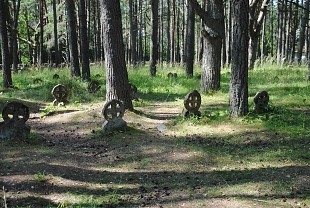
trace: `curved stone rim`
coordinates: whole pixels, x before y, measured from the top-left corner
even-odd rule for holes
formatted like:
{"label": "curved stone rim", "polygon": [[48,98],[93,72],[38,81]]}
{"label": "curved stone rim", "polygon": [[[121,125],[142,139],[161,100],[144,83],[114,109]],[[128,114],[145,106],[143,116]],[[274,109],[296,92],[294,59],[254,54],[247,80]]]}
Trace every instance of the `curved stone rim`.
{"label": "curved stone rim", "polygon": [[198,111],[201,105],[201,97],[200,93],[196,90],[194,90],[192,91],[185,96],[184,100],[184,104],[185,108],[189,111]]}
{"label": "curved stone rim", "polygon": [[[29,118],[30,113],[29,112],[29,108],[25,105],[24,104],[19,102],[14,101],[7,104],[2,111],[2,117],[5,122],[12,120],[17,121],[22,121],[25,123]],[[10,115],[12,115],[12,118],[10,118]]]}
{"label": "curved stone rim", "polygon": [[[56,100],[60,102],[62,102],[66,101],[66,100],[68,96],[68,89],[66,88],[67,87],[61,84],[57,84],[59,85],[54,86],[51,92],[51,93]],[[58,94],[61,94],[56,92],[62,92],[63,94],[61,96]],[[60,90],[61,88],[61,91]]]}
{"label": "curved stone rim", "polygon": [[[259,91],[261,92],[257,92],[256,95],[255,95],[253,100],[255,105],[266,107],[268,105],[269,101],[269,95],[267,91]],[[263,99],[266,98],[263,102],[262,104],[261,100]]]}
{"label": "curved stone rim", "polygon": [[118,118],[122,118],[124,115],[125,109],[124,105],[121,101],[114,99],[107,102],[106,103],[103,108],[102,113],[103,117],[107,120]]}

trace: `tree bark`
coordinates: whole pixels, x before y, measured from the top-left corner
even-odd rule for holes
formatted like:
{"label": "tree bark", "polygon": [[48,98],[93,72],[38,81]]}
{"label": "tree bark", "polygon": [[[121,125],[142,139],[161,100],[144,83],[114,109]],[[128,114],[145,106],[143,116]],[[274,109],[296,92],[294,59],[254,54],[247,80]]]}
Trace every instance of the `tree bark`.
{"label": "tree bark", "polygon": [[89,46],[87,34],[87,23],[85,5],[85,0],[79,0],[79,25],[81,46],[80,53],[81,51],[82,69],[82,79],[86,81],[89,81],[90,79],[90,75],[89,56]]}
{"label": "tree bark", "polygon": [[43,37],[44,33],[44,13],[43,4],[43,0],[39,0],[39,12],[40,28],[39,44],[38,57],[38,64],[41,65],[43,64],[43,60],[44,46],[44,41]]}
{"label": "tree bark", "polygon": [[305,37],[307,23],[309,22],[309,0],[306,0],[305,4],[304,5],[303,14],[301,22],[300,31],[299,39],[298,56],[298,64],[301,64],[303,48],[304,48],[306,36]]}
{"label": "tree bark", "polygon": [[150,57],[150,75],[152,76],[156,76],[156,68],[158,56],[158,0],[152,0],[151,3],[152,14],[151,15],[151,28],[152,26],[151,33],[151,37],[150,48],[151,52]]}
{"label": "tree bark", "polygon": [[6,9],[5,1],[0,1],[0,40],[2,60],[2,64],[3,82],[3,87],[7,88],[11,86],[12,86],[12,80],[10,64],[9,57],[8,37],[7,31],[6,20],[6,12],[5,7]]}
{"label": "tree bark", "polygon": [[132,102],[130,96],[128,77],[126,67],[124,49],[122,33],[122,21],[121,16],[120,1],[115,2],[115,0],[101,0],[102,18],[103,31],[104,39],[105,63],[106,67],[106,101],[110,100],[115,99],[119,100],[123,102],[126,109],[133,109]]}
{"label": "tree bark", "polygon": [[195,50],[194,46],[195,40],[195,12],[191,3],[192,2],[188,2],[187,17],[187,25],[186,30],[187,28],[186,35],[186,75],[190,77],[194,76],[193,75],[194,54],[194,50]]}
{"label": "tree bark", "polygon": [[166,56],[167,62],[167,64],[170,63],[171,59],[171,53],[170,55],[171,46],[171,42],[170,27],[171,27],[170,24],[170,0],[167,0],[167,25],[166,29],[167,43],[167,56],[166,54],[167,58]]}
{"label": "tree bark", "polygon": [[67,33],[68,31],[69,42],[70,62],[71,73],[71,77],[78,77],[81,75],[80,70],[78,52],[77,32],[77,25],[76,20],[77,22],[76,16],[74,0],[66,0],[66,6],[68,22]]}
{"label": "tree bark", "polygon": [[57,30],[58,32],[57,19],[57,13],[56,0],[53,0],[53,15],[54,31],[54,42],[55,58],[55,65],[57,68],[60,63],[59,47],[58,40],[58,34]]}
{"label": "tree bark", "polygon": [[249,5],[248,0],[233,0],[232,3],[233,7],[232,8],[233,27],[232,28],[232,51],[231,70],[230,93],[230,116],[245,116],[248,112],[248,37]]}
{"label": "tree bark", "polygon": [[135,66],[137,61],[136,43],[137,33],[137,24],[136,19],[137,11],[134,11],[134,5],[133,0],[129,0],[129,11],[130,35],[130,46],[131,58],[129,61],[131,64]]}
{"label": "tree bark", "polygon": [[277,37],[278,35],[277,44],[277,65],[280,65],[282,61],[282,35],[283,21],[282,17],[283,19],[283,4],[282,2],[278,2],[278,24],[277,29],[278,29],[277,33],[278,31]]}
{"label": "tree bark", "polygon": [[204,41],[202,72],[200,87],[202,91],[219,90],[220,88],[220,77],[221,61],[222,41],[224,37],[224,19],[223,0],[212,0],[208,2],[206,12],[202,9],[196,0],[190,0],[194,8],[196,13],[201,17],[205,25],[205,30],[203,31]]}
{"label": "tree bark", "polygon": [[13,2],[14,8],[14,17],[12,35],[13,40],[12,55],[13,60],[12,65],[13,71],[17,71],[18,69],[19,58],[18,57],[18,45],[17,41],[18,33],[18,21],[20,9],[20,0],[17,0],[17,2],[15,1]]}
{"label": "tree bark", "polygon": [[249,11],[250,16],[249,27],[249,35],[250,37],[248,53],[249,51],[249,69],[253,69],[254,67],[255,62],[257,58],[256,52],[257,50],[260,33],[264,18],[266,14],[269,1],[270,0],[263,0],[265,1],[259,0],[253,0],[250,5],[249,7],[250,13]]}

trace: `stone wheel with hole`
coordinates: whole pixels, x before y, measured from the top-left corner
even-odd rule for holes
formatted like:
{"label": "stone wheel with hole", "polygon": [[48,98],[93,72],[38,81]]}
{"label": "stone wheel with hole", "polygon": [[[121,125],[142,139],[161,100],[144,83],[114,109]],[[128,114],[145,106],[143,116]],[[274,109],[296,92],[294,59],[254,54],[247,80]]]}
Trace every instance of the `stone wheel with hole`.
{"label": "stone wheel with hole", "polygon": [[2,112],[2,117],[5,122],[12,120],[17,121],[21,121],[26,122],[29,118],[29,108],[25,105],[21,103],[17,102],[9,102],[4,108]]}
{"label": "stone wheel with hole", "polygon": [[199,110],[201,103],[201,97],[200,93],[196,90],[194,90],[192,91],[185,96],[184,103],[185,108],[189,111],[194,112]]}
{"label": "stone wheel with hole", "polygon": [[255,106],[256,106],[260,108],[266,108],[268,105],[269,99],[269,95],[267,91],[263,91],[259,92],[255,95],[254,100]]}
{"label": "stone wheel with hole", "polygon": [[174,76],[173,73],[169,72],[167,75],[168,78],[172,78]]}
{"label": "stone wheel with hole", "polygon": [[123,103],[121,101],[114,99],[112,100],[107,102],[104,107],[102,111],[102,114],[106,120],[109,120],[117,118],[122,118],[124,115],[125,109]]}
{"label": "stone wheel with hole", "polygon": [[52,92],[53,97],[59,102],[66,102],[67,100],[68,95],[68,91],[66,87],[63,85],[59,84],[57,85],[53,88],[51,94]]}
{"label": "stone wheel with hole", "polygon": [[97,92],[100,88],[101,87],[98,81],[94,80],[90,82],[88,86],[88,91],[89,93],[93,93]]}
{"label": "stone wheel with hole", "polygon": [[53,79],[59,79],[61,77],[57,74],[54,74],[53,77]]}

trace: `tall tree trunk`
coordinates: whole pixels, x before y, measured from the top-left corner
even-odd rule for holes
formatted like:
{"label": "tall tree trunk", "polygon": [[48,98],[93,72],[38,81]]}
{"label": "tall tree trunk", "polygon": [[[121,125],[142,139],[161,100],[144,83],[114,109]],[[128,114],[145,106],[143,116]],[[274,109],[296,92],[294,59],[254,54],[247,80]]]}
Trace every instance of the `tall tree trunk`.
{"label": "tall tree trunk", "polygon": [[171,46],[171,42],[170,27],[171,27],[170,24],[170,18],[171,20],[170,13],[170,0],[167,0],[167,25],[166,29],[167,43],[167,53],[166,57],[167,61],[167,64],[170,63],[171,59],[171,52],[170,54]]}
{"label": "tall tree trunk", "polygon": [[90,75],[89,56],[89,46],[87,34],[87,23],[85,5],[85,0],[79,0],[79,23],[81,47],[80,52],[81,52],[82,68],[82,79],[86,81],[90,80]]}
{"label": "tall tree trunk", "polygon": [[43,39],[44,31],[44,18],[43,20],[44,15],[43,0],[39,0],[39,12],[40,28],[39,44],[38,57],[38,64],[41,65],[42,65],[43,61],[44,45],[44,37]]}
{"label": "tall tree trunk", "polygon": [[133,0],[129,0],[129,21],[130,27],[129,25],[130,31],[130,45],[131,59],[128,61],[135,66],[137,61],[136,51],[136,47],[137,29],[137,24],[136,19],[137,11],[135,11],[135,1],[133,4]]}
{"label": "tall tree trunk", "polygon": [[138,49],[139,53],[139,61],[140,63],[143,62],[143,39],[142,35],[143,27],[143,0],[139,0],[139,15],[140,13],[139,20],[139,51]]}
{"label": "tall tree trunk", "polygon": [[190,77],[194,76],[193,75],[194,53],[194,49],[195,50],[194,46],[195,40],[195,14],[194,9],[191,2],[188,2],[187,17],[186,37],[186,75]]}
{"label": "tall tree trunk", "polygon": [[102,33],[101,30],[101,26],[100,9],[99,10],[100,5],[99,0],[97,0],[95,1],[96,5],[96,9],[97,7],[96,12],[97,25],[96,36],[96,42],[97,58],[96,58],[98,62],[101,62],[103,60],[102,57],[101,34]]}
{"label": "tall tree trunk", "polygon": [[152,26],[151,33],[151,37],[150,48],[151,52],[150,57],[150,75],[152,76],[156,76],[156,68],[158,56],[158,0],[152,0],[151,3],[152,14],[151,15],[151,28]]}
{"label": "tall tree trunk", "polygon": [[298,25],[298,0],[296,2],[296,4],[294,14],[294,19],[292,33],[292,44],[290,54],[290,62],[293,63],[295,62],[295,56],[296,40],[296,33]]}
{"label": "tall tree trunk", "polygon": [[232,39],[232,51],[231,70],[230,93],[230,116],[245,116],[248,112],[248,33],[249,9],[249,5],[248,0],[233,0],[232,3],[233,6],[232,9],[233,26],[232,31],[233,36]]}
{"label": "tall tree trunk", "polygon": [[6,12],[5,8],[7,8],[5,1],[0,1],[0,42],[2,59],[2,63],[3,83],[3,87],[7,88],[11,86],[12,86],[12,80],[10,64],[9,59],[9,55],[8,38],[6,22]]}
{"label": "tall tree trunk", "polygon": [[277,65],[280,65],[282,61],[282,40],[283,18],[283,4],[282,2],[278,2],[278,24],[277,29],[278,29],[277,33],[278,37],[277,40]]}
{"label": "tall tree trunk", "polygon": [[69,43],[70,59],[71,77],[78,77],[81,75],[80,70],[78,53],[78,49],[77,32],[77,23],[74,0],[66,0],[66,6],[68,22],[68,26],[67,30],[68,30]]}
{"label": "tall tree trunk", "polygon": [[248,54],[249,52],[248,60],[249,58],[249,69],[253,69],[257,57],[256,52],[258,48],[258,43],[260,35],[261,27],[263,23],[263,21],[267,11],[267,7],[269,2],[269,0],[264,0],[260,5],[260,2],[255,0],[254,0],[249,7],[250,10],[249,15],[250,13],[249,30],[249,37],[250,35]]}
{"label": "tall tree trunk", "polygon": [[115,0],[101,0],[102,17],[104,40],[105,61],[106,69],[106,101],[114,99],[120,100],[123,102],[126,109],[133,109],[132,102],[130,96],[128,77],[126,67],[124,49],[122,33],[122,22],[120,5],[120,1],[115,2]]}
{"label": "tall tree trunk", "polygon": [[207,7],[207,13],[201,8],[196,0],[190,0],[194,8],[196,13],[203,19],[205,26],[205,30],[203,31],[204,39],[203,61],[202,68],[202,73],[200,87],[202,91],[219,90],[220,88],[220,79],[221,59],[222,41],[224,37],[224,19],[223,0],[212,0],[208,2]]}
{"label": "tall tree trunk", "polygon": [[29,60],[32,65],[33,62],[33,53],[31,41],[30,28],[29,30],[30,25],[29,27],[28,11],[28,4],[25,9],[25,16],[24,16],[26,24],[27,37],[28,47],[28,54]]}
{"label": "tall tree trunk", "polygon": [[173,66],[175,62],[175,49],[176,33],[176,0],[172,0],[173,6],[172,4],[173,8],[172,7],[173,11],[173,18],[172,29],[171,46],[171,61]]}
{"label": "tall tree trunk", "polygon": [[57,68],[60,63],[59,44],[58,43],[58,34],[57,30],[58,31],[57,21],[58,17],[57,19],[57,13],[56,0],[53,0],[53,15],[54,31],[54,42],[55,58],[55,65]]}
{"label": "tall tree trunk", "polygon": [[13,66],[13,71],[17,71],[18,69],[19,58],[18,57],[18,45],[17,41],[18,33],[18,21],[20,9],[20,0],[17,0],[17,2],[15,1],[13,2],[14,12],[13,10],[14,14],[13,28],[12,32],[13,40],[12,54],[13,62],[12,68]]}
{"label": "tall tree trunk", "polygon": [[299,38],[298,55],[298,64],[301,64],[302,54],[305,43],[306,36],[305,35],[306,31],[306,27],[309,21],[309,0],[306,0],[304,5],[303,14],[301,22]]}
{"label": "tall tree trunk", "polygon": [[292,1],[289,2],[289,7],[287,17],[288,15],[288,21],[286,31],[286,46],[285,57],[287,61],[291,63],[289,59],[289,56],[291,47],[292,43],[291,45],[292,38],[291,40],[292,35],[291,31],[292,25],[291,27],[292,23],[292,17],[293,19],[292,10]]}

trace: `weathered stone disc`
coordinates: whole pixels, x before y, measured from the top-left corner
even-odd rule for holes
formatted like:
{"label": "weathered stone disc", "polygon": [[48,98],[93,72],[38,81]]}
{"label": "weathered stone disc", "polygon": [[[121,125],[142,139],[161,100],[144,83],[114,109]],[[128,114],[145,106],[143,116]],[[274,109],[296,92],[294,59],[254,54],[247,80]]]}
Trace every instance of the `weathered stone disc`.
{"label": "weathered stone disc", "polygon": [[21,103],[13,101],[13,102],[8,103],[4,108],[2,112],[2,117],[5,122],[12,120],[26,122],[29,118],[29,108],[25,105]]}
{"label": "weathered stone disc", "polygon": [[200,93],[196,90],[194,90],[192,91],[186,95],[184,101],[184,105],[187,110],[192,112],[197,111],[199,110],[201,103],[201,97]]}
{"label": "weathered stone disc", "polygon": [[267,91],[262,91],[260,92],[259,92],[255,95],[254,100],[255,105],[260,108],[266,108],[268,105],[269,99],[269,95]]}
{"label": "weathered stone disc", "polygon": [[105,105],[102,111],[102,114],[106,120],[108,120],[116,118],[122,118],[124,115],[125,109],[123,103],[121,101],[114,99],[109,101],[105,104]]}
{"label": "weathered stone disc", "polygon": [[168,78],[172,78],[174,76],[173,73],[170,72],[167,74]]}
{"label": "weathered stone disc", "polygon": [[63,102],[67,101],[68,94],[68,90],[67,89],[64,85],[60,84],[56,85],[52,90],[52,92],[51,92],[55,99],[59,102]]}
{"label": "weathered stone disc", "polygon": [[53,77],[53,79],[59,79],[61,77],[57,74],[54,74]]}
{"label": "weathered stone disc", "polygon": [[91,81],[88,85],[88,92],[90,93],[94,93],[98,91],[101,87],[98,81],[95,80]]}

